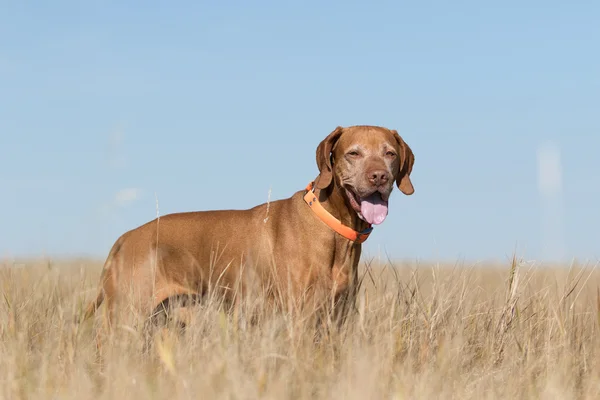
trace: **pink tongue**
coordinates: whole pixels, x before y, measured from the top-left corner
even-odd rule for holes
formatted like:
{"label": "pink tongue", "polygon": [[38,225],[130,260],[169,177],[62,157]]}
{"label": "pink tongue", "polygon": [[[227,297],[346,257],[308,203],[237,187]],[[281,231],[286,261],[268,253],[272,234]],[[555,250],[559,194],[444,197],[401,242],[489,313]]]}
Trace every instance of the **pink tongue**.
{"label": "pink tongue", "polygon": [[368,223],[377,225],[382,223],[385,219],[387,215],[388,211],[388,203],[382,199],[379,193],[375,193],[370,196],[361,200],[361,213],[363,217]]}

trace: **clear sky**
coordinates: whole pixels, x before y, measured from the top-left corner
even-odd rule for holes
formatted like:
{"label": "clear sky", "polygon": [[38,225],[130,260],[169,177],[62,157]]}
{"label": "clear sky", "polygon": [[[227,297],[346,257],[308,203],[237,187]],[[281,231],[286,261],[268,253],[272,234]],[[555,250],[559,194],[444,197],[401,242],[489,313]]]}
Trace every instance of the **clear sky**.
{"label": "clear sky", "polygon": [[[560,258],[596,259],[600,254],[600,2],[508,1],[493,4],[479,1],[363,2],[342,1],[168,2],[56,2],[2,2],[0,17],[0,257],[36,255],[91,255],[104,257],[118,235],[157,216],[156,199],[161,213],[207,209],[248,208],[267,200],[288,197],[316,176],[315,148],[337,125],[372,124],[397,129],[415,153],[412,197],[393,192],[389,215],[364,245],[365,255],[412,259],[475,260],[509,257],[514,250],[526,259]],[[538,159],[546,172],[539,183]]]}

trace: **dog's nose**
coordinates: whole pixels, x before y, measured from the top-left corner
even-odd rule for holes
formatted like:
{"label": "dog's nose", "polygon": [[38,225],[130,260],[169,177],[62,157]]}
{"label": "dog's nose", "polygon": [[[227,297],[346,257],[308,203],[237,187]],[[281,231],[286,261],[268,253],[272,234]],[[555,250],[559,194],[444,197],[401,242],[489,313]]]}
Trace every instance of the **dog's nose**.
{"label": "dog's nose", "polygon": [[387,171],[385,170],[373,170],[368,173],[368,179],[371,184],[375,186],[379,186],[385,184],[389,181],[389,175]]}

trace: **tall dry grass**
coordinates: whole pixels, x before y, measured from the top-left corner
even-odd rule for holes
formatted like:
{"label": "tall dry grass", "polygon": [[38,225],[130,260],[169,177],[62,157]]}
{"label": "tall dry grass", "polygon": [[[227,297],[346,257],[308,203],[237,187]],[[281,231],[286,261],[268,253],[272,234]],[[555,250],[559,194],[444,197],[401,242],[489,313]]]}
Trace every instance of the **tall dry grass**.
{"label": "tall dry grass", "polygon": [[258,325],[242,325],[211,304],[196,308],[190,325],[183,334],[156,335],[156,342],[149,353],[140,352],[143,339],[139,331],[122,325],[105,347],[104,364],[96,363],[93,323],[72,324],[88,300],[94,297],[101,264],[78,260],[58,263],[34,262],[23,265],[3,264],[0,271],[0,399],[177,399],[181,398],[274,399],[399,399],[490,398],[600,399],[600,276],[593,265],[542,268],[532,263],[515,262],[500,266],[389,265],[362,267],[363,283],[354,317],[340,330],[316,342],[314,325],[280,313],[263,318]]}

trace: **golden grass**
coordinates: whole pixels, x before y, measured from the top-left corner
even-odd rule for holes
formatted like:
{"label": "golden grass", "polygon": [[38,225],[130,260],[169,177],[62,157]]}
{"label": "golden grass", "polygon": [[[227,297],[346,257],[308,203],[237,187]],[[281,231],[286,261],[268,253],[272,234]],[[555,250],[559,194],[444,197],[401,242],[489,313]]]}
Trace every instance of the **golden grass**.
{"label": "golden grass", "polygon": [[313,325],[293,319],[282,313],[263,318],[258,325],[243,326],[211,304],[196,309],[187,331],[182,335],[159,333],[150,354],[140,352],[142,337],[132,327],[120,327],[105,348],[107,352],[103,367],[96,363],[93,323],[73,324],[73,317],[80,314],[85,302],[94,297],[101,263],[78,260],[56,263],[33,262],[18,266],[6,263],[0,267],[0,398],[5,399],[180,399],[259,399],[425,399],[432,398],[489,399],[493,398],[600,399],[600,275],[593,265],[549,269],[521,261],[500,266],[387,265],[370,268],[364,279],[355,315],[344,328],[315,343]]}

